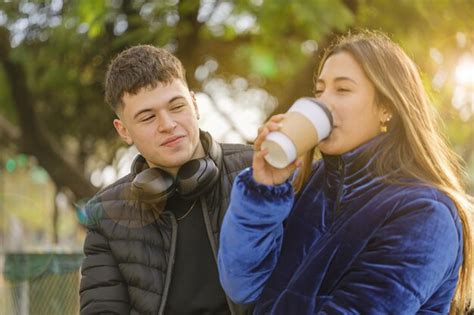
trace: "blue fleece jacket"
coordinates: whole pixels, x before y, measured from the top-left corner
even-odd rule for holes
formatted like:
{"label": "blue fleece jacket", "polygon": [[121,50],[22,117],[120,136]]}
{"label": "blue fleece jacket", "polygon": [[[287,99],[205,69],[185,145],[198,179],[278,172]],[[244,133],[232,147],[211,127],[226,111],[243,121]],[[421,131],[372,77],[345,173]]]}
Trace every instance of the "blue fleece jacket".
{"label": "blue fleece jacket", "polygon": [[310,180],[299,195],[295,196],[290,183],[274,186],[266,186],[254,182],[251,168],[243,171],[234,182],[230,205],[222,225],[218,263],[221,282],[227,294],[237,303],[256,302],[255,314],[401,314],[448,313],[462,262],[462,226],[453,202],[443,192],[412,180],[410,185],[395,185],[383,183],[382,178],[371,175],[370,166],[373,159],[361,166],[361,155],[370,143],[340,156],[325,156],[316,164]]}

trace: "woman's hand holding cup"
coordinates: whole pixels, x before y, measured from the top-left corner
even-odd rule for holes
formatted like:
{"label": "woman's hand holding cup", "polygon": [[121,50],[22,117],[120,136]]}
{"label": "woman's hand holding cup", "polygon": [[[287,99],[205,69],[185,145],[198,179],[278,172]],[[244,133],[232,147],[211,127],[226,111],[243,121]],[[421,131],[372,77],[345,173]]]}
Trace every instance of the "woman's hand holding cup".
{"label": "woman's hand holding cup", "polygon": [[254,177],[257,182],[268,185],[275,185],[280,184],[287,180],[298,165],[298,158],[313,148],[322,140],[328,137],[332,131],[333,121],[332,114],[325,104],[313,98],[304,97],[297,100],[289,109],[287,113],[273,116],[270,120],[259,129],[259,133],[255,142],[255,152],[253,161]]}
{"label": "woman's hand holding cup", "polygon": [[283,168],[277,168],[271,165],[266,161],[265,157],[268,153],[268,150],[261,148],[262,143],[270,132],[279,131],[281,127],[280,123],[284,118],[284,114],[279,114],[271,117],[258,131],[258,135],[254,143],[253,170],[253,176],[255,181],[261,184],[270,185],[277,185],[286,181],[291,175],[299,164],[299,160],[297,160]]}

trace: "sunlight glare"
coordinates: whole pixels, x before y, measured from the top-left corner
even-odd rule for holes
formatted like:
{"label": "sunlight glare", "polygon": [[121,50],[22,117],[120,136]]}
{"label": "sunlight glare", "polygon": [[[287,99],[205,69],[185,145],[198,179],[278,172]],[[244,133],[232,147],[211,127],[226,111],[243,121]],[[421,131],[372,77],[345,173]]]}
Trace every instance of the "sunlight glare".
{"label": "sunlight glare", "polygon": [[462,120],[467,121],[473,116],[474,112],[474,56],[471,54],[464,54],[460,59],[456,67],[454,75],[455,83],[456,84],[453,95],[452,101],[452,105],[458,110]]}
{"label": "sunlight glare", "polygon": [[470,54],[466,54],[461,57],[461,58],[456,68],[455,73],[455,77],[456,83],[457,85],[461,85],[466,87],[470,86],[474,86],[474,57]]}

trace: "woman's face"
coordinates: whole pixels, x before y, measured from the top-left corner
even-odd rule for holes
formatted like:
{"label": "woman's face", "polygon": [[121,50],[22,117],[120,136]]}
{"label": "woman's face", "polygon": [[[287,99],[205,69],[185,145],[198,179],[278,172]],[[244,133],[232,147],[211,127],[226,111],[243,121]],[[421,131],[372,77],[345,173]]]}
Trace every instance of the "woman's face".
{"label": "woman's face", "polygon": [[330,136],[319,144],[321,152],[331,155],[337,155],[345,153],[355,148],[373,138],[380,133],[380,123],[386,119],[388,113],[380,107],[376,106],[375,101],[375,89],[373,85],[366,76],[361,67],[349,53],[345,52],[341,52],[333,55],[326,60],[321,73],[316,84],[316,98],[320,100],[327,105],[333,115],[334,127]]}

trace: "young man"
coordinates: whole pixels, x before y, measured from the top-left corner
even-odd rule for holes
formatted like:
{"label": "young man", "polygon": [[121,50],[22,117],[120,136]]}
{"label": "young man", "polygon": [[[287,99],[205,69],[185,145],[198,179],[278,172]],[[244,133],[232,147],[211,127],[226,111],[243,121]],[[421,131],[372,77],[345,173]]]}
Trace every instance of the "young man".
{"label": "young man", "polygon": [[88,233],[84,245],[85,259],[83,263],[80,291],[81,314],[111,313],[116,314],[218,314],[245,313],[247,308],[232,304],[220,286],[215,258],[220,227],[228,202],[232,181],[239,172],[251,164],[252,154],[250,146],[234,144],[217,144],[208,133],[200,131],[198,126],[199,112],[194,94],[188,90],[182,63],[166,50],[142,44],[123,51],[111,63],[106,76],[105,97],[118,116],[113,123],[119,135],[127,144],[136,146],[140,154],[133,163],[131,173],[99,192],[86,205]]}

